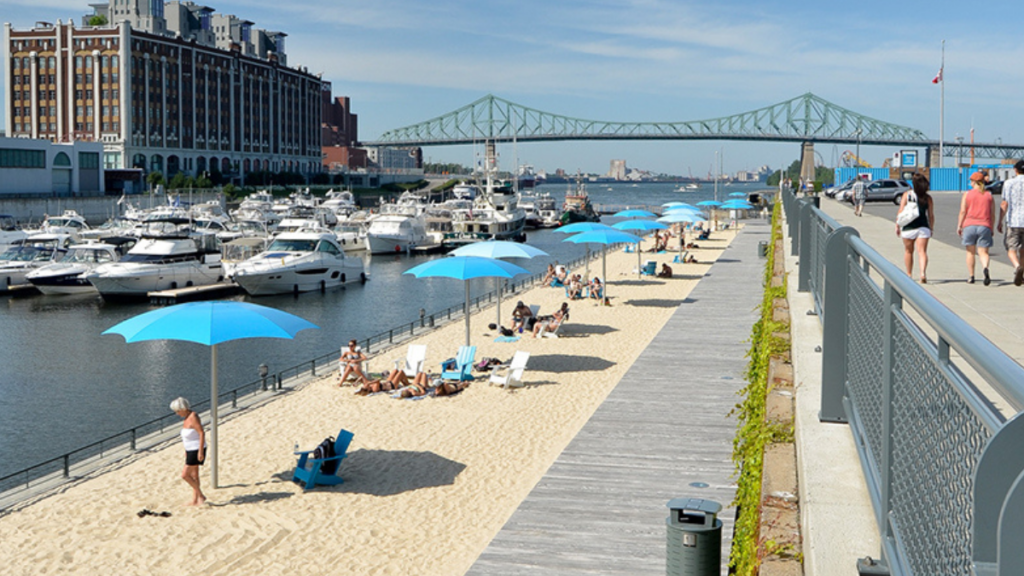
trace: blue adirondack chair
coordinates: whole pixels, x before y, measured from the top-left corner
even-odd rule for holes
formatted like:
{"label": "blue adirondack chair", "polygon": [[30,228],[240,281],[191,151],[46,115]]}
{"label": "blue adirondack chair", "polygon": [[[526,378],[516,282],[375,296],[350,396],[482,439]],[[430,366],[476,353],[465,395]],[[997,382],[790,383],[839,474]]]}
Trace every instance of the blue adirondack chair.
{"label": "blue adirondack chair", "polygon": [[460,381],[471,380],[474,378],[471,373],[472,364],[475,358],[476,346],[460,346],[456,359],[455,369],[445,370],[443,365],[442,370],[441,378],[448,380],[456,380]]}
{"label": "blue adirondack chair", "polygon": [[[293,474],[293,481],[305,483],[304,491],[310,489],[317,485],[338,485],[344,482],[339,473],[341,464],[347,454],[348,448],[354,436],[352,432],[342,429],[336,438],[334,446],[336,455],[332,458],[317,459],[312,457],[312,451],[297,452],[299,459]],[[330,463],[336,462],[335,474],[327,474],[321,471],[321,467],[325,462]]]}
{"label": "blue adirondack chair", "polygon": [[641,271],[643,275],[652,275],[652,276],[656,274],[656,262],[652,260],[648,260],[644,265]]}

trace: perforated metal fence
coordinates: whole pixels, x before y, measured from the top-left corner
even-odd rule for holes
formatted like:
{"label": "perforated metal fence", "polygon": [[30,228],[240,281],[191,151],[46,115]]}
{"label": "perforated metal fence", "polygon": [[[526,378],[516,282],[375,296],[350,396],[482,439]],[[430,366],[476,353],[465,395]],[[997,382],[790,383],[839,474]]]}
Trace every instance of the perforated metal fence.
{"label": "perforated metal fence", "polygon": [[[800,290],[812,292],[823,328],[821,420],[850,423],[883,542],[880,554],[892,574],[921,576],[944,575],[960,576],[1024,574],[1024,422],[1024,369],[867,244],[852,228],[841,226],[809,202],[783,191],[787,218],[796,218],[795,251],[799,254]],[[878,556],[879,552],[865,550],[865,555]],[[978,390],[991,390],[988,398]],[[997,403],[1010,407],[999,411]]]}

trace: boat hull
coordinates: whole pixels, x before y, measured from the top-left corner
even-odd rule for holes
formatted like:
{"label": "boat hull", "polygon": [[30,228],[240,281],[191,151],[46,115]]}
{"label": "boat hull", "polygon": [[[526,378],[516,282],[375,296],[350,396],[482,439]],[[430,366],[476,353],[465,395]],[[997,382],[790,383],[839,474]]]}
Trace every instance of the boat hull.
{"label": "boat hull", "polygon": [[368,234],[365,241],[366,250],[373,254],[400,253],[410,250],[416,246],[424,243],[428,240],[424,237],[417,242],[415,238],[395,236],[383,236]]}
{"label": "boat hull", "polygon": [[97,293],[97,289],[91,284],[85,276],[85,270],[80,271],[71,271],[57,274],[39,275],[30,275],[26,279],[42,293],[46,295],[63,295]]}
{"label": "boat hull", "polygon": [[223,280],[223,268],[221,262],[211,263],[184,263],[180,265],[166,266],[114,264],[104,270],[98,269],[87,275],[87,279],[100,293],[105,298],[145,298],[149,292],[189,287],[210,285]]}

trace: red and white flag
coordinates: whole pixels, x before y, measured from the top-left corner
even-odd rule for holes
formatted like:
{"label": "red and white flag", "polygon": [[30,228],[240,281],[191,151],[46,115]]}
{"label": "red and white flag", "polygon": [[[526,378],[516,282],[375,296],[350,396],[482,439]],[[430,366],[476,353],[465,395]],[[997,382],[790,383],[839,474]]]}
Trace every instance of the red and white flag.
{"label": "red and white flag", "polygon": [[937,84],[943,81],[943,70],[941,67],[937,74],[933,79],[932,82],[933,84]]}

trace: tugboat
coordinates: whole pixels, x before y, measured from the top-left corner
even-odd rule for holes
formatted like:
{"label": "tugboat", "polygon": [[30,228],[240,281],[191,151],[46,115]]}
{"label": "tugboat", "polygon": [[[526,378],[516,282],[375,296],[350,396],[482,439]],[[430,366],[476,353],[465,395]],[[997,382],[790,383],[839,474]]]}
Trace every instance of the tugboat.
{"label": "tugboat", "polygon": [[563,213],[559,219],[560,225],[565,225],[578,222],[600,222],[600,217],[593,208],[588,195],[586,191],[582,176],[578,174],[576,179],[575,190],[570,190],[566,192],[563,207]]}

